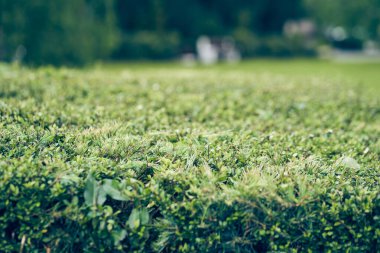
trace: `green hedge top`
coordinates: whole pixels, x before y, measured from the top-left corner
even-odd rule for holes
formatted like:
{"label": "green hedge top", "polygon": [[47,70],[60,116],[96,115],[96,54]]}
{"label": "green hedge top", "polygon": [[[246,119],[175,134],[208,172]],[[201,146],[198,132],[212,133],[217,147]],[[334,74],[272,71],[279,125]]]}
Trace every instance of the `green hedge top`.
{"label": "green hedge top", "polygon": [[357,90],[355,84],[335,78],[313,77],[304,78],[264,73],[251,74],[251,65],[194,70],[170,66],[165,68],[135,67],[128,70],[97,70],[85,71],[45,69],[31,70],[0,66],[0,247],[2,252],[172,252],[305,252],[375,252],[379,250],[380,223],[379,152],[378,128],[379,124],[379,101],[366,85]]}

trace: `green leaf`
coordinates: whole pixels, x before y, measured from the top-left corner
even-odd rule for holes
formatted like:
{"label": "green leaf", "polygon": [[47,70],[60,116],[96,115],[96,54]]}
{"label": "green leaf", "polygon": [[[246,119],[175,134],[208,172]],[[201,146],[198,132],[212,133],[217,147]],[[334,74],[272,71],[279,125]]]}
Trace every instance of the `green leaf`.
{"label": "green leaf", "polygon": [[123,196],[119,189],[119,184],[118,182],[114,180],[106,179],[102,187],[105,193],[112,198],[112,199],[121,201],[125,201],[129,200],[129,198],[125,196]]}
{"label": "green leaf", "polygon": [[106,193],[103,188],[99,186],[99,182],[90,174],[87,178],[86,180],[86,184],[85,188],[84,197],[86,205],[90,206],[99,205],[103,205],[106,200]]}
{"label": "green leaf", "polygon": [[102,206],[106,200],[106,197],[107,195],[103,188],[99,186],[99,182],[96,189],[97,190],[96,194],[97,192],[96,204]]}
{"label": "green leaf", "polygon": [[138,209],[133,209],[130,215],[128,220],[128,224],[131,229],[134,229],[140,226],[140,211],[139,213]]}
{"label": "green leaf", "polygon": [[137,208],[133,209],[129,217],[128,222],[129,227],[132,229],[138,228],[141,225],[145,225],[149,223],[149,213],[147,209],[146,208],[140,209],[135,209]]}
{"label": "green leaf", "polygon": [[143,208],[140,212],[140,216],[141,224],[144,225],[148,224],[149,222],[149,213],[147,209],[145,208]]}
{"label": "green leaf", "polygon": [[120,244],[121,241],[125,239],[127,235],[127,231],[123,229],[119,229],[112,231],[112,236],[114,240],[114,244],[116,245]]}
{"label": "green leaf", "polygon": [[90,205],[89,206],[97,204],[96,203],[96,190],[97,186],[96,185],[97,183],[93,175],[89,174],[86,180],[86,184],[84,193],[84,197],[86,205]]}

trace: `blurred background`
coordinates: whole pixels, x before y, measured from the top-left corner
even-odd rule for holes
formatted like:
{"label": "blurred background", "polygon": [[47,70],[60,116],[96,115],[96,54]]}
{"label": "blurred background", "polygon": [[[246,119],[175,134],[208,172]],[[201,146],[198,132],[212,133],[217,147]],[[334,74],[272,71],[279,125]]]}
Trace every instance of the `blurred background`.
{"label": "blurred background", "polygon": [[48,64],[57,66],[61,65],[78,66],[93,63],[100,60],[111,61],[142,60],[167,60],[178,59],[187,64],[199,61],[206,64],[210,64],[221,61],[235,62],[245,58],[264,57],[323,57],[341,59],[361,58],[378,59],[380,54],[378,47],[380,40],[380,0],[213,0],[34,0],[0,0],[0,61],[19,62],[35,66]]}

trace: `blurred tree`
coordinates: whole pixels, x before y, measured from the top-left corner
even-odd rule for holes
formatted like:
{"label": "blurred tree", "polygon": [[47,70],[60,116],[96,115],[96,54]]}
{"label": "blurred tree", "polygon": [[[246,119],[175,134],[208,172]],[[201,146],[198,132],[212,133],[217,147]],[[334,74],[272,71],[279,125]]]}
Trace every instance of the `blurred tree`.
{"label": "blurred tree", "polygon": [[[231,35],[235,34],[236,29],[240,31],[244,30],[246,34],[253,33],[252,37],[257,35],[262,36],[266,36],[276,34],[281,34],[284,22],[289,19],[295,19],[303,16],[304,12],[302,0],[193,0],[118,0],[117,5],[117,14],[119,25],[123,31],[123,33],[128,35],[122,44],[130,43],[130,40],[139,41],[133,37],[140,37],[140,31],[144,31],[144,34],[152,33],[152,37],[166,36],[163,32],[173,33],[177,34],[180,41],[181,48],[185,51],[194,47],[196,38],[201,35],[220,36]],[[158,44],[156,41],[152,41],[151,49],[157,48]],[[129,49],[122,52],[131,52]],[[161,37],[160,41],[166,40]],[[123,57],[128,57],[131,55],[126,55]],[[159,43],[163,45],[166,43]]]}
{"label": "blurred tree", "polygon": [[305,0],[305,4],[311,16],[320,24],[325,27],[332,26],[341,26],[352,35],[361,39],[379,39],[380,34],[380,0],[333,0],[335,1],[327,0]]}
{"label": "blurred tree", "polygon": [[281,38],[284,23],[290,19],[298,19],[307,16],[314,19],[321,27],[340,26],[351,35],[361,40],[380,38],[380,0],[211,0],[56,0],[52,1],[40,0],[0,0],[0,60],[23,59],[26,63],[37,64],[83,64],[112,55],[117,59],[134,58],[155,58],[160,59],[174,57],[181,52],[193,51],[196,39],[201,35],[218,36],[233,36],[241,47],[244,54],[250,56],[272,54],[272,52],[282,52],[281,56],[297,52],[292,46],[293,42],[286,42]]}
{"label": "blurred tree", "polygon": [[115,46],[117,41],[117,30],[114,20],[114,15],[113,0],[57,0],[53,1],[37,0],[0,0],[0,57],[7,60],[11,60],[17,50],[21,46],[26,49],[25,62],[37,65],[44,64],[63,65],[61,64],[74,65],[79,65],[91,62],[102,57],[106,57]]}

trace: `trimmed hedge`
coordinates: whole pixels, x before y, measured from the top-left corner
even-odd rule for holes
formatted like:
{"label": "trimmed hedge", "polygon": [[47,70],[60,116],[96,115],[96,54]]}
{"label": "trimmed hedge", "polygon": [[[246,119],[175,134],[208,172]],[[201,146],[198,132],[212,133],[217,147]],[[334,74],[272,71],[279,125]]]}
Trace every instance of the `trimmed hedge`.
{"label": "trimmed hedge", "polygon": [[[0,66],[0,247],[3,252],[115,252],[121,251],[153,252],[377,252],[379,248],[380,225],[379,154],[376,128],[379,122],[379,101],[364,85],[361,93],[352,93],[352,83],[322,79],[302,79],[260,75],[236,68],[231,71],[220,67],[195,71],[171,67],[164,69],[141,67],[129,72],[57,70],[53,69],[28,70]],[[302,85],[308,80],[315,80],[309,86]]]}
{"label": "trimmed hedge", "polygon": [[[313,252],[330,251],[377,252],[379,236],[379,216],[380,198],[378,194],[369,191],[356,189],[348,185],[331,189],[332,185],[321,185],[321,192],[302,194],[297,188],[306,190],[310,188],[300,182],[289,182],[274,188],[270,193],[260,188],[260,178],[254,178],[257,182],[236,188],[228,187],[216,187],[215,178],[206,178],[210,183],[199,182],[203,172],[197,176],[182,174],[165,175],[146,184],[139,180],[131,178],[120,180],[96,180],[90,175],[85,181],[78,175],[57,173],[57,169],[31,162],[30,163],[2,164],[1,203],[1,242],[2,250],[12,252],[24,248],[25,252],[38,251],[49,248],[55,251],[65,252],[90,251],[104,252],[116,250],[134,251],[198,251],[205,252],[226,251],[254,252],[275,251],[303,251],[308,250]],[[280,179],[278,183],[291,180]]]}

